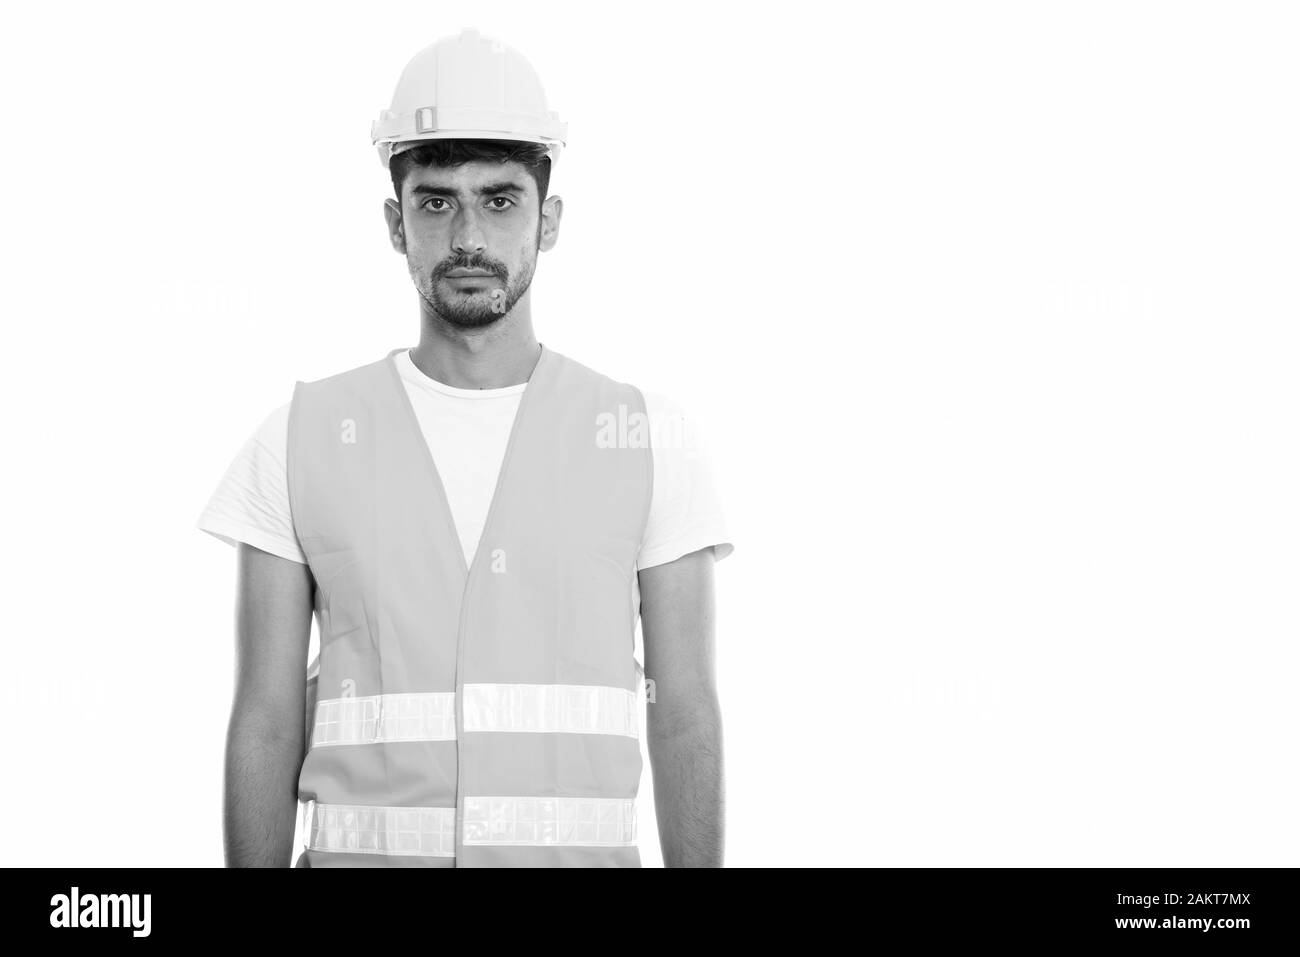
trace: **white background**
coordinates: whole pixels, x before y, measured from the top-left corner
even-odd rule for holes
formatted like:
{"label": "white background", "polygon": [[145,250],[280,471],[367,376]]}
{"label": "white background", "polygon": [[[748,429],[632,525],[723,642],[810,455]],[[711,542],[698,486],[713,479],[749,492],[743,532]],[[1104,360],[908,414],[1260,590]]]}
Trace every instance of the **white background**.
{"label": "white background", "polygon": [[[541,341],[610,375],[673,396],[704,426],[737,548],[718,568],[718,669],[724,711],[729,865],[1296,865],[1297,575],[1300,570],[1297,283],[1300,238],[1297,23],[1284,4],[1123,3],[423,4],[26,4],[9,11],[0,44],[5,452],[5,764],[3,865],[221,865],[221,768],[234,671],[234,552],[193,525],[238,446],[300,380],[351,368],[418,339],[417,294],[386,237],[381,203],[392,191],[368,138],[406,60],[433,39],[471,25],[522,50],[538,70],[571,135],[551,188],[566,200],[559,246],[540,261],[532,302]],[[648,768],[642,783],[642,859],[658,865]]]}

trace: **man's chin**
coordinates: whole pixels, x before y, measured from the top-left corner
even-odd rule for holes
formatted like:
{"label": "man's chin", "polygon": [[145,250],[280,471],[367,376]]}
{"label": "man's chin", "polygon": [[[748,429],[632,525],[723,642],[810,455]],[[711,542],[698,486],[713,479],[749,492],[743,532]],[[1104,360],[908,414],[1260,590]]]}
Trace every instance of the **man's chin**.
{"label": "man's chin", "polygon": [[488,327],[503,318],[503,314],[487,309],[482,311],[475,309],[452,309],[440,308],[437,315],[449,324],[458,328],[469,329]]}
{"label": "man's chin", "polygon": [[499,309],[494,307],[496,302],[485,297],[457,297],[458,301],[449,301],[447,297],[442,295],[425,295],[424,298],[438,317],[449,325],[463,329],[472,329],[488,327],[500,320],[506,314]]}

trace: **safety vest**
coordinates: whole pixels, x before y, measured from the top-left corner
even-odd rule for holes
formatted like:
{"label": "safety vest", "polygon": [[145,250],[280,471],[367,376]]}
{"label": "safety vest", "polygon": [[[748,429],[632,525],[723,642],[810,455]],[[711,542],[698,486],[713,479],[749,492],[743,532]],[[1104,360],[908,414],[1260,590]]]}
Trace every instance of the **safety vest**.
{"label": "safety vest", "polygon": [[608,441],[608,425],[646,419],[643,395],[543,346],[519,405],[477,552],[468,568],[434,461],[392,356],[318,381],[296,384],[290,411],[287,468],[293,525],[316,582],[315,614],[320,636],[318,671],[308,682],[308,746],[298,780],[305,844],[296,866],[639,866],[635,803],[641,770],[637,692],[644,675],[634,656],[636,563],[652,493],[652,452],[648,441]]}

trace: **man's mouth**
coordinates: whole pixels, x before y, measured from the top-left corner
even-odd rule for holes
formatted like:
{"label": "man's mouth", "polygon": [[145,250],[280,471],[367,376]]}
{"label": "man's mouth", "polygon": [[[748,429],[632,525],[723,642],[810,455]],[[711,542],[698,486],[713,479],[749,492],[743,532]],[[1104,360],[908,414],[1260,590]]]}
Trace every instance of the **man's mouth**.
{"label": "man's mouth", "polygon": [[494,278],[495,274],[486,270],[476,269],[456,268],[449,271],[445,274],[447,278]]}

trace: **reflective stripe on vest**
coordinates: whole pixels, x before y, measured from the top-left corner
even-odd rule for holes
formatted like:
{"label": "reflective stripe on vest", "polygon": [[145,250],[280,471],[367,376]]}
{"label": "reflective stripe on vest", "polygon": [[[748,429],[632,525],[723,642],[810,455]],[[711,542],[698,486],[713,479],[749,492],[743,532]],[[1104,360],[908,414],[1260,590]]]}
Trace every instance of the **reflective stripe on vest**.
{"label": "reflective stripe on vest", "polygon": [[308,800],[304,805],[304,843],[308,849],[338,853],[380,854],[398,856],[454,857],[456,808],[420,808],[348,805],[327,805]]}
{"label": "reflective stripe on vest", "polygon": [[409,693],[375,695],[324,700],[317,704],[315,725],[311,741],[311,747],[392,741],[424,741],[455,740],[455,693]]}
{"label": "reflective stripe on vest", "polygon": [[[634,800],[488,796],[465,798],[464,844],[509,846],[634,846],[636,841],[636,808]],[[401,856],[454,857],[455,808],[327,805],[309,801],[304,804],[303,827],[306,847],[316,851]]]}
{"label": "reflective stripe on vest", "polygon": [[[614,734],[638,738],[637,695],[625,689],[602,686],[516,684],[468,684],[464,686],[465,704],[464,728],[466,732],[534,732]],[[310,746],[316,747],[399,741],[447,741],[455,739],[455,693],[410,693],[327,699],[318,703]]]}
{"label": "reflective stripe on vest", "polygon": [[466,563],[441,481],[393,356],[314,382],[296,384],[289,420],[288,483],[294,528],[313,574],[320,654],[309,675],[310,744],[299,776],[299,797],[311,809],[312,825],[304,828],[307,866],[553,866],[638,866],[635,801],[641,772],[638,663],[634,659],[636,560],[651,505],[653,466],[648,430],[635,431],[646,410],[641,393],[544,348],[520,401],[474,561]]}
{"label": "reflective stripe on vest", "polygon": [[466,797],[464,843],[484,845],[550,845],[633,846],[636,840],[636,809],[634,800],[497,796]]}
{"label": "reflective stripe on vest", "polygon": [[637,699],[634,692],[621,688],[602,686],[523,684],[465,684],[464,689],[464,731],[469,732],[528,732],[614,734],[638,738]]}

